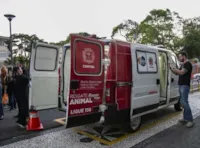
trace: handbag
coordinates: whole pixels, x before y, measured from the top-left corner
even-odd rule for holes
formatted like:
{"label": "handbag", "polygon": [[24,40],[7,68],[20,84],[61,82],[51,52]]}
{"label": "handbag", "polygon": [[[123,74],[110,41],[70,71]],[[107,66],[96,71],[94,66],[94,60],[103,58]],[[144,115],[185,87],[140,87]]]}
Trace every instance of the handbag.
{"label": "handbag", "polygon": [[2,98],[2,103],[3,105],[7,105],[8,103],[8,94],[6,93],[5,92]]}

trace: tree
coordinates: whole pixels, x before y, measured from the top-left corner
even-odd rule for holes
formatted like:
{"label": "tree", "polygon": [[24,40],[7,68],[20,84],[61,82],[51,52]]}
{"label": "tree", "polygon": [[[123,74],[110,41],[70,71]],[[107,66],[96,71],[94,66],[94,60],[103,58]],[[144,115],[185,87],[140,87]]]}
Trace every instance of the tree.
{"label": "tree", "polygon": [[[38,35],[31,35],[25,34],[19,33],[21,34],[15,34],[12,36],[13,40],[13,48],[12,52],[14,60],[14,62],[15,64],[18,60],[19,61],[25,64],[28,64],[30,57],[31,43],[37,41],[41,42],[45,42],[44,40],[39,38],[39,37],[36,36]],[[7,64],[11,64],[10,61],[10,56],[5,63]]]}
{"label": "tree", "polygon": [[172,12],[168,9],[164,10],[160,9],[154,9],[152,10],[151,10],[148,16],[140,23],[140,27],[141,43],[145,44],[156,45],[163,45],[167,48],[173,50],[173,51],[177,49],[179,45],[180,40],[176,32],[174,31],[179,32],[177,25],[178,26],[180,27],[182,18],[180,17],[178,13],[174,12]]}
{"label": "tree", "polygon": [[199,61],[199,59],[197,58],[193,58],[192,61],[194,63],[198,63]]}
{"label": "tree", "polygon": [[183,31],[182,29],[183,35],[183,36],[181,44],[186,52],[188,53],[189,58],[199,57],[200,55],[200,17],[196,17],[198,18],[194,18],[186,19],[182,21],[183,25]]}
{"label": "tree", "polygon": [[36,35],[20,34],[14,34],[13,37],[14,42],[13,44],[13,48],[14,54],[21,54],[19,55],[25,54],[26,57],[26,53],[29,52],[30,52],[31,47],[31,43],[33,42],[40,41],[38,42],[43,42],[47,43],[42,39],[41,39]]}
{"label": "tree", "polygon": [[139,38],[139,33],[140,33],[139,29],[139,25],[138,23],[134,21],[129,19],[130,20],[126,20],[122,23],[121,23],[113,28],[111,37],[113,38],[117,35],[119,34],[120,35],[124,37],[127,41],[132,42],[134,40],[138,40]]}

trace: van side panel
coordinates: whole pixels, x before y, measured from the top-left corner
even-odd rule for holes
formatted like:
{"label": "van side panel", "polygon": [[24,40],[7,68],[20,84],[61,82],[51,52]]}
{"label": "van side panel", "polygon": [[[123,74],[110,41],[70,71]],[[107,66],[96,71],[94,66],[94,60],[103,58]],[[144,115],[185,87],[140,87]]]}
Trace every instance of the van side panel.
{"label": "van side panel", "polygon": [[133,44],[131,48],[132,64],[132,70],[134,75],[133,80],[133,85],[131,93],[131,116],[133,116],[159,107],[160,91],[160,81],[159,83],[160,78],[158,66],[158,51],[153,48],[142,45],[135,45]]}

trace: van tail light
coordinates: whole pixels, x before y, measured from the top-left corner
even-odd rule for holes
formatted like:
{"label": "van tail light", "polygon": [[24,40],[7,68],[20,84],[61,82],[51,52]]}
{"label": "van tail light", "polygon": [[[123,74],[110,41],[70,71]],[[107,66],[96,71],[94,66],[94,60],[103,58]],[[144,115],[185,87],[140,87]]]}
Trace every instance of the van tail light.
{"label": "van tail light", "polygon": [[105,91],[106,99],[106,103],[115,103],[115,90],[114,83],[111,81],[107,81],[106,84],[106,93]]}
{"label": "van tail light", "polygon": [[61,87],[61,76],[60,67],[58,70],[58,83],[59,81],[58,88],[58,95],[60,95]]}

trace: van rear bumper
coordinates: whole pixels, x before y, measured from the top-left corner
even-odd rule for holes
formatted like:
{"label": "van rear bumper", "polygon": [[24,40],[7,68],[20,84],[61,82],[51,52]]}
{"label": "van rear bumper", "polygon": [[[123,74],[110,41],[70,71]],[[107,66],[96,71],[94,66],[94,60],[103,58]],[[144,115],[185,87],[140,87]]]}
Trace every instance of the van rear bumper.
{"label": "van rear bumper", "polygon": [[[117,106],[117,104],[106,104],[107,108],[107,109],[105,113],[105,123],[103,124],[118,124],[123,123],[127,121],[129,121],[130,115],[130,109],[126,109],[118,111]],[[68,117],[67,128],[78,126],[94,123],[99,122],[102,114],[101,112],[97,112],[92,114],[87,115],[79,116]],[[98,109],[99,111],[99,107],[95,107],[96,112]]]}
{"label": "van rear bumper", "polygon": [[67,125],[66,129],[67,128],[78,126],[84,125],[97,122],[100,120],[101,114],[100,112],[91,114],[87,115],[79,116],[68,117]]}

